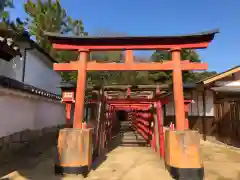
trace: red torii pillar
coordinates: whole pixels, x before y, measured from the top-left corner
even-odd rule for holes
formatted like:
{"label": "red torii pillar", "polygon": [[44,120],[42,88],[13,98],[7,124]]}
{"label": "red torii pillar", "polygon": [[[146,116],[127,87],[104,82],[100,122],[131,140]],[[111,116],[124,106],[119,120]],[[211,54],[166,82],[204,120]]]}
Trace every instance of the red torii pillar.
{"label": "red torii pillar", "polygon": [[77,60],[76,64],[78,67],[77,85],[76,90],[76,96],[75,109],[74,116],[73,127],[76,128],[82,129],[82,123],[84,116],[84,105],[85,97],[86,79],[86,67],[89,56],[89,51],[85,49],[81,49],[83,50],[79,50],[80,53],[78,61]]}
{"label": "red torii pillar", "polygon": [[192,100],[184,100],[184,104],[185,116],[185,129],[189,129],[189,124],[188,113],[189,109],[188,111],[189,105],[194,101]]}
{"label": "red torii pillar", "polygon": [[[160,100],[157,100],[156,102],[157,118],[157,124],[158,132],[159,148],[160,148],[159,151],[161,157],[164,157],[164,134],[163,125],[164,123],[162,117],[163,117],[162,114],[162,104]],[[160,89],[158,86],[156,89],[156,95],[159,95],[160,93]]]}

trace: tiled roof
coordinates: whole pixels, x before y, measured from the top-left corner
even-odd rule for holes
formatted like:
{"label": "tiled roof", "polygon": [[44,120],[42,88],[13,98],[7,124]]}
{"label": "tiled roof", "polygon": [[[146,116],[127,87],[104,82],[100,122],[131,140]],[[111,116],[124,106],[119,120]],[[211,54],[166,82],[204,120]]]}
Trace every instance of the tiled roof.
{"label": "tiled roof", "polygon": [[61,100],[61,96],[44,90],[24,83],[18,81],[4,76],[0,76],[0,87],[2,87],[16,90],[28,93],[35,95],[44,97],[56,100]]}

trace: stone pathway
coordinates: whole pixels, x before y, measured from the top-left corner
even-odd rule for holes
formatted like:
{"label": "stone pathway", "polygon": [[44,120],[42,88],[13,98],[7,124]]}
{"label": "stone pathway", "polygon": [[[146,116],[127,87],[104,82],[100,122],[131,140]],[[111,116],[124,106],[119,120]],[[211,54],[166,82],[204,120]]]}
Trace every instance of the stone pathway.
{"label": "stone pathway", "polygon": [[[122,147],[120,146],[108,153],[104,162],[98,166],[96,170],[92,170],[89,174],[86,180],[138,180],[155,179],[159,179],[159,177],[164,180],[171,180],[170,176],[165,170],[163,162],[159,158],[158,156],[154,154],[150,148],[146,147]],[[7,178],[10,180],[25,180],[29,179],[34,180],[66,180],[72,180],[83,179],[79,176],[58,177],[53,175],[53,169],[54,163],[51,157],[53,156],[54,150],[50,150],[53,152],[49,152],[40,157],[33,159],[27,162],[30,165],[32,162],[32,166],[28,166],[28,168],[20,168],[10,173],[3,178]]]}
{"label": "stone pathway", "polygon": [[150,148],[146,147],[118,147],[108,154],[106,161],[97,168],[97,170],[91,172],[87,179],[92,180],[137,180],[156,179],[160,178],[166,180],[170,180],[172,179],[166,171],[163,162],[158,156],[154,154]]}

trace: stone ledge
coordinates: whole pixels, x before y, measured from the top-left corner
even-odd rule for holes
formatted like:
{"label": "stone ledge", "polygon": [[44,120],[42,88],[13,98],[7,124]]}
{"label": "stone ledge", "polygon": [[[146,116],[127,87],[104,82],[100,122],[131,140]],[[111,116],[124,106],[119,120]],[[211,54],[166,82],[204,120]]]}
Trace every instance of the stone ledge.
{"label": "stone ledge", "polygon": [[59,130],[65,127],[65,125],[58,125],[60,126],[48,127],[44,128],[40,130],[26,130],[12,134],[8,136],[0,138],[0,159],[4,158],[9,155],[10,156],[11,154],[16,152],[25,147],[35,146],[37,143],[38,145],[45,144],[46,142],[46,140],[50,142],[58,141],[57,140]]}

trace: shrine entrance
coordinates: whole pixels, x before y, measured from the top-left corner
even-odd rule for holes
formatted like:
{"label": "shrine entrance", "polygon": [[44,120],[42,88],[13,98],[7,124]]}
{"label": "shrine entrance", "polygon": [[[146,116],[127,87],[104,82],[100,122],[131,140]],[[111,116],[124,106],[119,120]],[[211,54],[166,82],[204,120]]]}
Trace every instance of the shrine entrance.
{"label": "shrine entrance", "polygon": [[123,110],[120,110],[116,112],[116,114],[118,121],[127,121],[128,119],[128,112]]}
{"label": "shrine entrance", "polygon": [[[123,109],[129,110],[128,117],[138,133],[148,141],[154,151],[158,153],[163,158],[168,169],[171,175],[177,178],[184,179],[185,174],[190,174],[192,179],[198,178],[203,179],[203,166],[199,153],[199,137],[198,132],[188,130],[187,119],[185,116],[184,96],[183,92],[182,71],[189,70],[207,70],[207,63],[193,63],[188,60],[181,60],[181,49],[202,49],[207,47],[218,31],[211,31],[196,34],[180,36],[129,37],[72,37],[49,33],[45,33],[55,49],[66,50],[74,50],[79,51],[79,56],[77,60],[72,60],[68,63],[62,63],[54,64],[54,70],[59,71],[78,71],[76,91],[74,95],[75,105],[73,128],[65,129],[61,130],[59,136],[59,161],[55,166],[63,172],[72,173],[81,173],[83,168],[90,170],[92,162],[92,147],[94,143],[97,146],[96,151],[97,156],[101,155],[111,139],[111,128],[116,120],[116,111]],[[167,130],[164,134],[162,118],[162,106],[168,102],[167,98],[163,94],[160,86],[151,87],[152,95],[148,96],[134,98],[130,97],[129,91],[133,91],[134,87],[126,87],[125,89],[127,96],[123,98],[110,98],[106,95],[107,87],[102,87],[97,90],[97,99],[88,99],[87,104],[98,104],[98,115],[96,118],[97,125],[95,129],[88,128],[84,128],[84,104],[86,104],[86,75],[87,71],[168,71],[173,70],[173,89],[175,113],[175,120],[176,130]],[[133,50],[152,50],[157,49],[169,50],[171,53],[172,61],[154,62],[134,62]],[[125,63],[102,63],[94,61],[89,61],[89,51],[104,51],[107,50],[121,50],[125,51]],[[96,133],[96,141],[92,142],[92,133]],[[69,150],[69,142],[73,148]],[[181,149],[183,145],[185,149],[184,153]],[[95,88],[89,91],[95,91]]]}

